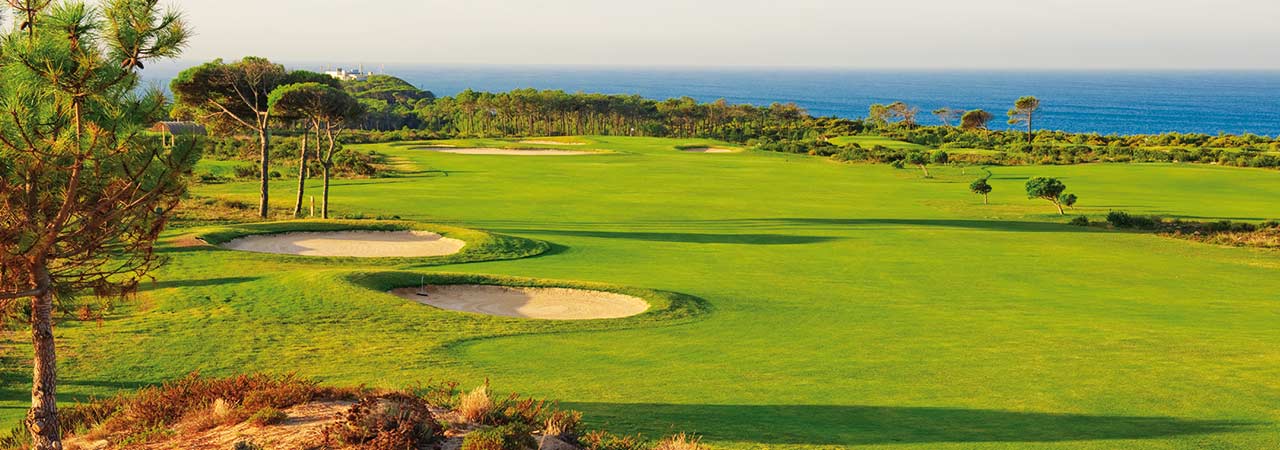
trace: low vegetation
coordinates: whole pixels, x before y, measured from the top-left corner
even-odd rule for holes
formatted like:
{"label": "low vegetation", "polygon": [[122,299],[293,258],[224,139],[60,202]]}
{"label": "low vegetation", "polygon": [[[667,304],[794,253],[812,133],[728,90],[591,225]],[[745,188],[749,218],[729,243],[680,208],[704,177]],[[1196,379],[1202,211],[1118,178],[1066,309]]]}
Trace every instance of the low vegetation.
{"label": "low vegetation", "polygon": [[[213,378],[192,374],[181,379],[69,408],[64,414],[63,439],[68,450],[130,448],[144,444],[156,448],[211,448],[210,443],[228,438],[234,440],[234,448],[356,450],[427,449],[455,439],[463,450],[532,450],[540,448],[602,450],[706,450],[695,438],[683,433],[654,442],[637,437],[622,438],[602,431],[584,431],[580,412],[561,409],[550,403],[513,394],[495,398],[486,385],[469,392],[458,391],[456,382],[424,385],[408,390],[327,387],[293,375],[250,374],[224,378]],[[337,412],[329,417],[289,424],[287,411],[318,405]],[[21,427],[0,439],[0,448],[11,450],[27,449],[31,436]],[[484,398],[482,410],[473,409],[480,396]]]}
{"label": "low vegetation", "polygon": [[1219,245],[1243,247],[1280,248],[1280,221],[1272,220],[1259,224],[1226,220],[1213,222],[1189,221],[1175,218],[1170,220],[1159,216],[1132,215],[1121,211],[1111,211],[1106,218],[1106,223],[1113,228],[1151,231],[1167,236]]}

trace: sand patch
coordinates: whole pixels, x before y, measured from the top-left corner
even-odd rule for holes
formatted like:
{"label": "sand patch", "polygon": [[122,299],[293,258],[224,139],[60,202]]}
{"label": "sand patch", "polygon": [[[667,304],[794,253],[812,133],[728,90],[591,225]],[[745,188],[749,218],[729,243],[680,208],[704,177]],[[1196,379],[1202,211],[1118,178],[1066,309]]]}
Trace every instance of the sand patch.
{"label": "sand patch", "polygon": [[697,147],[693,148],[684,148],[680,151],[691,153],[734,153],[738,151],[736,150],[726,148],[710,147]]}
{"label": "sand patch", "polygon": [[586,145],[586,143],[582,142],[565,141],[543,140],[523,140],[518,142],[522,144],[535,145],[554,145],[577,146]]}
{"label": "sand patch", "polygon": [[247,236],[233,240],[221,246],[228,249],[262,253],[332,257],[424,257],[456,254],[465,246],[465,242],[457,239],[447,238],[435,233],[419,231],[339,231],[335,232],[296,232],[277,234]]}
{"label": "sand patch", "polygon": [[509,317],[552,320],[579,320],[621,318],[641,314],[649,308],[649,303],[635,297],[608,292],[561,288],[535,288],[477,285],[427,285],[426,290],[427,296],[418,295],[420,288],[414,287],[395,289],[390,292],[402,298],[448,310]]}
{"label": "sand patch", "polygon": [[488,148],[456,148],[434,147],[422,147],[422,149],[434,152],[473,155],[496,155],[519,156],[565,156],[597,154],[598,152],[567,150],[545,149],[510,149]]}

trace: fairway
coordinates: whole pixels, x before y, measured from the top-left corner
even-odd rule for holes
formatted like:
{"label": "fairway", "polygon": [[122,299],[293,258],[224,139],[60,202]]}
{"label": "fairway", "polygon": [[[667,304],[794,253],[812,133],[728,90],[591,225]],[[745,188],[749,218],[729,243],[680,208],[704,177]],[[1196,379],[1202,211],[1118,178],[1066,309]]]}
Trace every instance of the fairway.
{"label": "fairway", "polygon": [[[400,387],[443,378],[558,400],[564,407],[581,410],[591,426],[654,437],[687,430],[722,448],[812,448],[1171,449],[1280,447],[1280,251],[1220,247],[1138,233],[1068,226],[1047,201],[1027,199],[1022,186],[1031,176],[1059,177],[1082,199],[1072,214],[1100,218],[1111,210],[1189,218],[1259,221],[1280,216],[1280,172],[1204,165],[1138,164],[993,167],[991,206],[967,189],[979,168],[935,167],[933,180],[885,165],[845,165],[814,157],[746,151],[711,155],[679,148],[738,148],[728,143],[694,139],[579,137],[566,149],[599,154],[536,158],[446,153],[393,143],[358,146],[390,155],[404,172],[390,178],[334,181],[333,208],[340,216],[389,217],[447,227],[444,235],[468,242],[462,254],[434,259],[322,258],[240,252],[192,243],[192,236],[216,229],[171,229],[162,250],[171,260],[137,298],[98,323],[59,322],[62,394],[68,401],[161,382],[198,370],[207,375],[291,371],[329,383]],[[597,290],[641,298],[653,307],[642,315],[608,320],[543,321],[446,311],[389,294],[392,288],[416,287],[422,274],[437,274],[433,281]],[[0,411],[5,424],[16,424],[29,404],[29,368],[4,371]],[[256,182],[197,186],[194,194],[255,202]],[[463,148],[530,148],[548,141],[474,139],[434,143]],[[294,181],[274,182],[272,200],[289,207]],[[25,342],[12,355],[29,354]]]}

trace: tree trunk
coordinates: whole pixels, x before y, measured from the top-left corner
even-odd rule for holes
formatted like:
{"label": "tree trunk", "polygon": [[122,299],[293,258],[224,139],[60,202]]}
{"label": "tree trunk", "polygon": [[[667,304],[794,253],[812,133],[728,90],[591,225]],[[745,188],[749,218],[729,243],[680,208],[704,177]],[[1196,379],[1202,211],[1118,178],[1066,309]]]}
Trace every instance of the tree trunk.
{"label": "tree trunk", "polygon": [[34,351],[33,370],[32,406],[28,413],[25,424],[32,438],[32,450],[59,450],[63,448],[61,443],[56,401],[56,362],[55,343],[52,325],[53,295],[50,274],[40,263],[35,270],[35,286],[44,292],[33,298],[31,317],[32,339]]}
{"label": "tree trunk", "polygon": [[989,205],[989,194],[983,194],[984,200],[984,205]]}
{"label": "tree trunk", "polygon": [[329,219],[329,199],[331,170],[336,143],[331,126],[326,126],[326,134],[328,146],[322,165],[323,171],[322,218]]}
{"label": "tree trunk", "polygon": [[927,166],[923,165],[918,166],[921,168],[924,173],[924,177],[926,178],[930,178],[931,176]]}
{"label": "tree trunk", "polygon": [[1034,135],[1032,121],[1033,121],[1033,117],[1032,113],[1028,113],[1027,121],[1028,127],[1028,144],[1033,146]]}
{"label": "tree trunk", "polygon": [[1066,215],[1063,207],[1061,203],[1055,201],[1054,204],[1057,208],[1060,214],[1065,216]]}
{"label": "tree trunk", "polygon": [[305,188],[305,184],[307,175],[307,162],[309,129],[302,134],[301,148],[300,152],[298,182],[297,192],[295,206],[293,213],[295,218],[302,218],[302,212]]}
{"label": "tree trunk", "polygon": [[322,164],[323,180],[322,207],[322,219],[329,219],[329,202],[330,180],[330,174],[331,162],[327,161]]}
{"label": "tree trunk", "polygon": [[260,218],[268,218],[269,204],[269,139],[267,130],[259,130],[260,156],[260,203],[259,212]]}

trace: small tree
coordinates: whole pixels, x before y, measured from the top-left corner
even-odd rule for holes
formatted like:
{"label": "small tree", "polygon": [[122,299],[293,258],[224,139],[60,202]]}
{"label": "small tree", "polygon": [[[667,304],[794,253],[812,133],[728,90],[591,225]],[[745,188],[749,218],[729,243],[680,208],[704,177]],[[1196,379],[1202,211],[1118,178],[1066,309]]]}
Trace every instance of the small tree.
{"label": "small tree", "polygon": [[163,116],[165,100],[161,92],[141,90],[138,72],[147,60],[176,57],[189,38],[186,26],[178,12],[160,10],[155,0],[107,0],[97,9],[78,2],[9,1],[24,24],[0,35],[0,177],[0,313],[9,318],[25,314],[32,330],[33,365],[32,404],[24,423],[32,438],[31,449],[46,450],[62,449],[57,403],[57,373],[53,313],[77,296],[122,297],[135,291],[140,280],[161,263],[152,246],[187,187],[186,180],[200,154],[193,138],[179,137],[170,149],[144,131]]}
{"label": "small tree", "polygon": [[874,128],[882,128],[886,127],[891,116],[891,112],[888,106],[876,103],[878,104],[872,104],[869,108],[867,120]]}
{"label": "small tree", "polygon": [[909,128],[914,128],[917,123],[916,118],[920,112],[919,108],[909,105],[904,102],[898,101],[888,106],[890,116],[899,119],[899,123]]}
{"label": "small tree", "polygon": [[365,113],[365,108],[361,103],[343,90],[331,88],[326,88],[323,102],[324,108],[319,116],[320,126],[324,133],[327,140],[327,149],[321,156],[323,183],[323,189],[322,218],[329,218],[329,199],[331,174],[338,145],[338,137],[352,123],[359,122]]}
{"label": "small tree", "polygon": [[972,182],[969,188],[972,192],[983,196],[984,204],[989,204],[989,194],[993,191],[993,187],[989,184],[988,179],[984,177]]}
{"label": "small tree", "polygon": [[269,94],[278,87],[291,81],[284,67],[262,58],[247,57],[230,65],[218,60],[185,70],[170,83],[176,102],[175,114],[181,117],[189,116],[213,128],[222,130],[241,129],[254,133],[258,139],[260,158],[260,196],[259,215],[264,218],[268,217],[270,166],[270,128],[272,121],[269,105]]}
{"label": "small tree", "polygon": [[[1026,184],[1026,190],[1028,198],[1035,199],[1037,198],[1046,200],[1052,203],[1057,209],[1061,216],[1066,214],[1063,208],[1064,193],[1066,189],[1066,184],[1055,178],[1036,177],[1030,180]],[[1074,199],[1074,195],[1070,196]]]}
{"label": "small tree", "polygon": [[301,218],[304,196],[308,162],[310,154],[310,134],[316,132],[316,149],[318,154],[321,143],[319,135],[321,116],[325,108],[324,104],[327,86],[319,83],[308,82],[282,86],[271,93],[269,100],[271,114],[283,120],[301,122],[303,130],[299,154],[298,184],[293,215]]}
{"label": "small tree", "polygon": [[988,129],[988,123],[995,117],[990,113],[984,110],[979,109],[966,112],[961,119],[961,129],[968,130],[984,130]]}
{"label": "small tree", "polygon": [[906,154],[906,162],[910,164],[915,165],[921,169],[924,173],[924,178],[932,178],[927,166],[930,162],[929,156],[923,152],[914,151]]}
{"label": "small tree", "polygon": [[1025,96],[1018,99],[1015,103],[1015,107],[1008,111],[1009,121],[1009,125],[1026,124],[1028,140],[1028,145],[1034,142],[1033,118],[1040,107],[1040,102],[1035,96]]}
{"label": "small tree", "polygon": [[940,121],[945,127],[950,127],[953,120],[955,120],[963,114],[962,110],[955,109],[948,107],[944,107],[935,110],[932,112]]}
{"label": "small tree", "polygon": [[945,165],[950,162],[949,153],[940,150],[932,153],[931,158],[933,164],[938,165]]}

